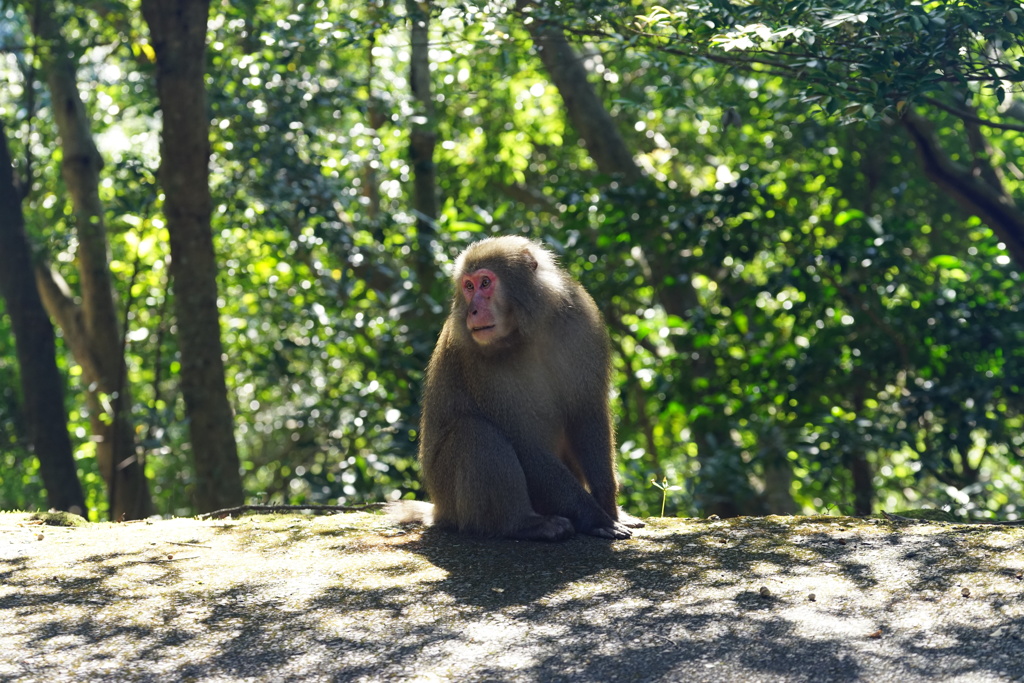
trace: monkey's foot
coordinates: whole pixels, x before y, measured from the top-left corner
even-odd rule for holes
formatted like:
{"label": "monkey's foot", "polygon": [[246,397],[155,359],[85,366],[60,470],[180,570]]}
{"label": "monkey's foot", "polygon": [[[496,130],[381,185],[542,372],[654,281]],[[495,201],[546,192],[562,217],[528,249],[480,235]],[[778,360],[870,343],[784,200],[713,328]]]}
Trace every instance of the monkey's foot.
{"label": "monkey's foot", "polygon": [[620,522],[613,522],[612,526],[608,527],[593,527],[583,533],[598,537],[613,540],[630,538],[632,534],[631,530],[626,526]]}
{"label": "monkey's foot", "polygon": [[641,528],[645,526],[645,522],[638,518],[627,513],[621,509],[618,510],[618,522],[627,527],[634,528]]}
{"label": "monkey's foot", "polygon": [[571,522],[564,517],[552,515],[548,516],[535,515],[526,519],[523,525],[508,535],[509,537],[527,540],[550,541],[560,541],[572,537],[575,531]]}

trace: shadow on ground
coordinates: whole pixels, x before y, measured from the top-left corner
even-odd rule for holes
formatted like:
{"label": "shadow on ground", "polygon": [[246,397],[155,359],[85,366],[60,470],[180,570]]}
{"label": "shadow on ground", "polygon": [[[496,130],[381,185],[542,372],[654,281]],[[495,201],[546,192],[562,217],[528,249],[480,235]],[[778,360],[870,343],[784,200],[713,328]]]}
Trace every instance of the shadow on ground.
{"label": "shadow on ground", "polygon": [[0,515],[0,624],[0,680],[373,680],[712,681],[1003,680],[1024,678],[1024,659],[1018,654],[1024,629],[1024,529],[885,522],[845,518],[754,518],[722,521],[666,520],[655,522],[628,541],[610,542],[580,537],[561,544],[477,540],[432,530],[398,529],[379,516],[360,514],[325,517],[256,517],[233,521],[183,520],[53,529],[28,524],[27,515]]}

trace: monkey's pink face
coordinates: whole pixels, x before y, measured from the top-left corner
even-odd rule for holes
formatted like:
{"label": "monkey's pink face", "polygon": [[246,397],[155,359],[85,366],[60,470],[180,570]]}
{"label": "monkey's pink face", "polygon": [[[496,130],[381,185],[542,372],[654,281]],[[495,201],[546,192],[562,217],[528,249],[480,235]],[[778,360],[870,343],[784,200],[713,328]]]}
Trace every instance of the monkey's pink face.
{"label": "monkey's pink face", "polygon": [[496,274],[488,269],[479,269],[462,277],[461,284],[462,294],[467,303],[466,325],[474,341],[481,346],[485,346],[504,337],[507,333],[507,321],[502,309],[503,294],[500,288],[500,282]]}

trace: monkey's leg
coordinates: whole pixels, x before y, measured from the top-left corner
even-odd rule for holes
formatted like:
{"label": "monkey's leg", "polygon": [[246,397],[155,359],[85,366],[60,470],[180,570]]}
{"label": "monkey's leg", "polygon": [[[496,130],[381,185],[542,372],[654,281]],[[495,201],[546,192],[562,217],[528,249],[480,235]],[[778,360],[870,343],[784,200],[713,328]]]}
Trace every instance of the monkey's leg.
{"label": "monkey's leg", "polygon": [[543,514],[552,514],[570,519],[577,532],[610,539],[622,539],[631,537],[631,531],[601,508],[594,496],[589,493],[563,462],[539,445],[520,446],[517,451],[534,509]]}
{"label": "monkey's leg", "polygon": [[459,530],[483,535],[549,541],[563,540],[575,534],[572,523],[563,516],[537,514],[531,504],[525,476],[512,446],[500,432],[485,420],[470,419],[462,422],[443,447],[448,449],[449,457],[453,459],[456,497],[455,513]]}

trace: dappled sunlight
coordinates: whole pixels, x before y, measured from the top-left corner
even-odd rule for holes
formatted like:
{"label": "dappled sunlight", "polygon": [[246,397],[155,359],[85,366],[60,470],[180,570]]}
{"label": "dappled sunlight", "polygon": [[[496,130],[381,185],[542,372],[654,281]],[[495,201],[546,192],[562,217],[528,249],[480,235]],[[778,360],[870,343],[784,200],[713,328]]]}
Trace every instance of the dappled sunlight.
{"label": "dappled sunlight", "polygon": [[275,516],[223,521],[178,520],[75,528],[26,526],[24,514],[1,517],[0,614],[17,627],[0,634],[3,651],[23,653],[15,660],[0,659],[0,677],[16,672],[55,673],[58,662],[79,679],[95,678],[128,665],[140,675],[278,677],[318,671],[331,678],[395,678],[412,672],[425,679],[541,677],[553,667],[572,679],[675,676],[764,678],[813,664],[815,681],[889,669],[926,677],[966,671],[995,674],[1016,669],[1002,647],[1024,634],[1024,601],[1020,599],[1024,530],[831,518],[772,517],[722,521],[653,519],[631,539],[612,543],[584,536],[557,544],[475,539],[429,529],[398,529],[379,515],[355,514],[313,517]]}
{"label": "dappled sunlight", "polygon": [[[453,681],[1024,681],[1024,14],[1016,1],[5,3],[0,7],[0,509],[82,511],[90,521],[0,513],[0,680]],[[502,281],[491,318],[471,326],[480,339],[511,330],[483,361],[462,352],[441,370],[454,261],[470,244],[491,236],[521,236],[543,244],[561,269],[556,275],[545,258]],[[533,533],[569,537],[557,544],[459,536],[436,527],[398,526],[371,508],[432,498],[442,512],[501,495],[491,476],[518,462],[527,483],[507,517],[534,521]],[[542,305],[526,285],[539,262],[545,292],[565,289],[564,274],[590,295]],[[360,512],[191,518],[198,510],[363,510]],[[630,538],[626,526],[601,527],[616,507],[647,520]],[[601,403],[600,438],[575,405]],[[458,429],[486,443],[450,449]],[[573,335],[585,300],[590,335]],[[475,429],[472,404],[494,403]],[[432,476],[429,462],[457,458]]]}
{"label": "dappled sunlight", "polygon": [[[57,416],[72,438],[68,459],[92,518],[109,517],[109,499],[145,490],[129,517],[188,515],[240,465],[242,481],[230,483],[234,502],[357,503],[425,497],[417,463],[424,371],[451,296],[451,260],[484,235],[515,234],[542,240],[599,304],[612,340],[611,394],[620,454],[620,504],[639,514],[722,515],[943,509],[960,519],[1017,519],[1023,509],[1021,380],[1020,194],[1021,12],[1013,2],[832,4],[699,2],[679,8],[589,0],[576,12],[549,14],[545,3],[225,3],[209,5],[205,50],[192,97],[163,99],[154,82],[166,56],[138,5],[70,4],[42,26],[17,3],[2,10],[11,46],[1,61],[13,193],[5,205],[21,209],[29,249],[2,267],[47,263],[54,270],[42,303],[57,327],[56,365],[69,396]],[[45,508],[47,468],[38,465],[18,387],[23,375],[13,314],[0,331],[0,501],[10,508]],[[200,230],[212,238],[215,261],[200,274],[195,255],[171,254],[178,203],[166,185],[187,145],[159,149],[168,124],[187,119],[200,144],[185,205],[210,208]],[[206,415],[183,402],[189,370],[222,358],[227,404],[216,450],[190,432]],[[116,424],[141,465],[126,485],[112,486],[103,478],[107,424]],[[201,336],[211,357],[194,365],[180,334],[192,313],[214,307],[220,320]],[[206,307],[176,307],[188,285],[201,281],[217,292]],[[90,368],[97,352],[120,371],[118,388]],[[231,461],[215,483],[197,466],[223,455]],[[203,101],[193,117],[167,113]],[[54,103],[79,101],[65,119]],[[668,497],[647,484],[653,479],[672,487]],[[89,292],[113,294],[99,309]]]}

